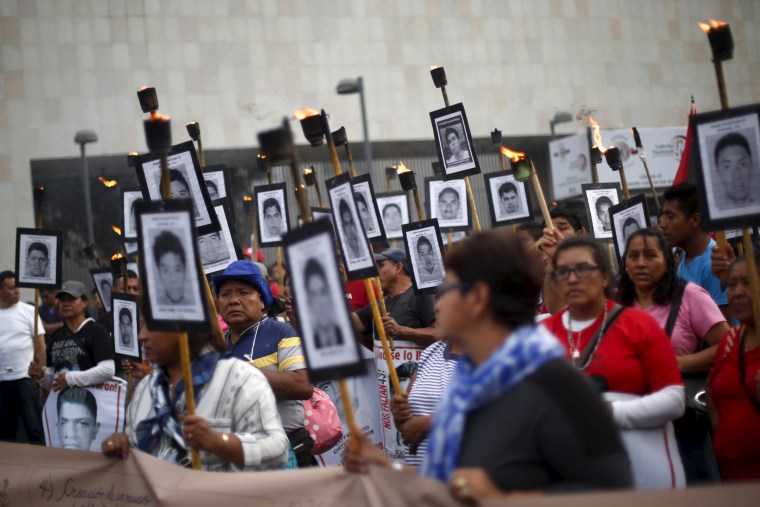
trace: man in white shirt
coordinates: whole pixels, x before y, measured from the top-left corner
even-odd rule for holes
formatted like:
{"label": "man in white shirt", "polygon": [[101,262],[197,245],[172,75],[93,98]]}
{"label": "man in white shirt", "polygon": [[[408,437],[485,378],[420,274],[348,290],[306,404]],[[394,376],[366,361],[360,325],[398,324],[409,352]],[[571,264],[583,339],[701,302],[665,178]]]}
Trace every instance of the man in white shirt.
{"label": "man in white shirt", "polygon": [[[33,388],[31,379],[28,374],[28,368],[34,357],[33,335],[34,331],[34,307],[26,303],[19,302],[20,296],[19,290],[16,286],[16,275],[11,271],[2,271],[0,275],[0,440],[17,441],[17,425],[19,416],[23,423],[29,443],[45,445],[39,402],[39,397]],[[46,353],[43,322],[38,316],[37,357],[38,364],[45,365]]]}

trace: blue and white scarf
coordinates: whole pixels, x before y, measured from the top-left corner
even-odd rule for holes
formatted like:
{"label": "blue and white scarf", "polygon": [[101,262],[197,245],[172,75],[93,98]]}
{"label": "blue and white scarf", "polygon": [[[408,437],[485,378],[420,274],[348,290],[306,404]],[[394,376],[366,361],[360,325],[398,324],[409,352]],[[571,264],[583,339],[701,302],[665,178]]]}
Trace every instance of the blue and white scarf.
{"label": "blue and white scarf", "polygon": [[456,366],[448,394],[443,397],[439,406],[434,415],[433,422],[428,441],[428,452],[421,471],[422,475],[428,476],[447,482],[450,475],[457,466],[462,436],[467,414],[485,405],[498,397],[548,361],[565,356],[565,351],[555,338],[541,326],[525,325],[512,332],[486,361],[477,368],[467,356],[462,356]]}
{"label": "blue and white scarf", "polygon": [[[138,448],[165,461],[177,464],[185,460],[188,452],[188,448],[183,439],[181,426],[177,415],[186,413],[186,403],[184,379],[180,380],[175,389],[175,395],[171,399],[169,378],[161,367],[156,364],[149,389],[151,394],[155,416],[138,422],[136,429]],[[202,396],[203,391],[213,375],[218,361],[223,355],[218,352],[211,352],[200,355],[192,364],[192,381],[196,403]],[[169,438],[171,445],[161,449],[161,434],[165,434]]]}

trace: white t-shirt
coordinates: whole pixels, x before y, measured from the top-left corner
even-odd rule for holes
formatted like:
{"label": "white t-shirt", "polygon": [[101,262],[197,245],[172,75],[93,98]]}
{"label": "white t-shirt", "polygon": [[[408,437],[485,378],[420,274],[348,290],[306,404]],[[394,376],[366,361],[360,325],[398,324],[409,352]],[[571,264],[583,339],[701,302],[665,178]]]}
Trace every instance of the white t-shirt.
{"label": "white t-shirt", "polygon": [[[33,336],[34,307],[26,303],[20,302],[10,307],[0,310],[0,381],[9,381],[28,377],[28,368],[33,359],[34,351]],[[38,334],[44,335],[45,333],[42,320],[38,317]]]}

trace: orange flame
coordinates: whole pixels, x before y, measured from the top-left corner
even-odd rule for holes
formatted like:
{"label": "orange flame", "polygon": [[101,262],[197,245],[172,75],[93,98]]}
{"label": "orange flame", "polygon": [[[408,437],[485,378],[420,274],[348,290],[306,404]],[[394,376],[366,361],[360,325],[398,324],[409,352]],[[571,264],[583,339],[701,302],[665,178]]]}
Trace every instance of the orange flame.
{"label": "orange flame", "polygon": [[600,124],[589,115],[589,124],[593,127],[594,131],[594,147],[597,147],[601,152],[605,152],[606,150],[602,143],[602,138],[600,130]]}
{"label": "orange flame", "polygon": [[706,33],[708,33],[709,32],[711,28],[709,24],[702,22],[697,22],[698,26]]}
{"label": "orange flame", "polygon": [[122,231],[121,228],[120,228],[115,225],[111,225],[112,229],[116,234],[120,236],[122,235]]}
{"label": "orange flame", "polygon": [[118,180],[108,180],[101,176],[98,176],[99,181],[107,188],[111,188],[118,184]]}
{"label": "orange flame", "polygon": [[435,69],[440,67],[440,65],[434,64],[435,65],[431,65],[430,69],[431,71]]}
{"label": "orange flame", "polygon": [[299,120],[303,120],[305,118],[317,115],[319,114],[319,111],[317,111],[313,109],[310,109],[306,108],[308,109],[303,109],[295,111],[294,113],[294,117]]}
{"label": "orange flame", "polygon": [[709,33],[711,29],[717,29],[727,24],[726,22],[720,21],[710,18],[708,18],[709,24],[704,22],[698,22],[698,26],[706,33]]}
{"label": "orange flame", "polygon": [[151,114],[151,121],[164,121],[168,122],[171,118],[167,115],[163,115],[159,113],[156,111],[152,111]]}
{"label": "orange flame", "polygon": [[266,159],[267,157],[266,155],[259,153],[258,155],[257,153],[257,158],[262,159]]}
{"label": "orange flame", "polygon": [[246,195],[243,196],[243,201],[249,202],[253,200],[253,197]]}
{"label": "orange flame", "polygon": [[507,148],[502,146],[500,150],[503,155],[508,158],[513,162],[518,162],[525,158],[525,153],[513,151]]}
{"label": "orange flame", "polygon": [[140,87],[139,91],[140,91],[150,88],[150,86],[144,85]]}
{"label": "orange flame", "polygon": [[138,152],[135,152],[133,151],[128,153],[128,156],[134,157],[138,156]]}
{"label": "orange flame", "polygon": [[304,175],[308,175],[313,173],[313,170],[310,168],[304,168]]}
{"label": "orange flame", "polygon": [[403,162],[399,162],[399,164],[400,165],[396,166],[397,172],[399,174],[407,172],[408,172],[412,171],[404,165]]}
{"label": "orange flame", "polygon": [[111,255],[111,260],[114,261],[124,258],[122,254],[117,252],[112,257]]}

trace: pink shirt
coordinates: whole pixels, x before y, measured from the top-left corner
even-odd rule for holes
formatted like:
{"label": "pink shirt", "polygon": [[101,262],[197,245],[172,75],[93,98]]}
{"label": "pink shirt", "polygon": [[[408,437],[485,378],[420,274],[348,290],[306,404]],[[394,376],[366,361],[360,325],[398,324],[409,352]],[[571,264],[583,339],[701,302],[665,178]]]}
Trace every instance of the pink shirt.
{"label": "pink shirt", "polygon": [[[687,355],[696,352],[699,343],[712,327],[721,322],[725,322],[725,318],[708,292],[696,284],[689,282],[686,286],[676,322],[671,337],[671,342],[677,356]],[[671,305],[654,305],[642,310],[655,319],[660,326],[664,329],[667,323]],[[638,301],[634,301],[633,308],[641,309]]]}

